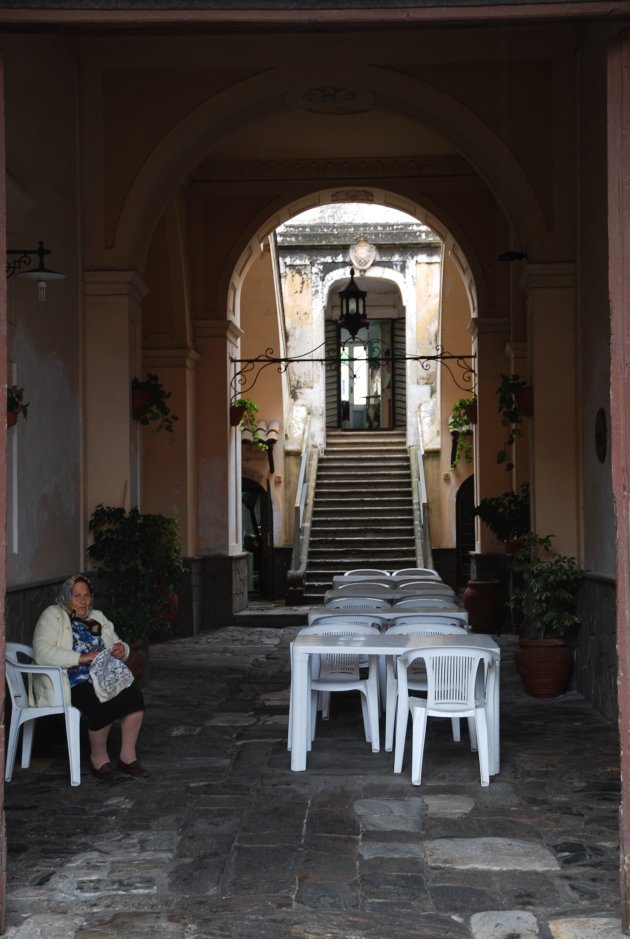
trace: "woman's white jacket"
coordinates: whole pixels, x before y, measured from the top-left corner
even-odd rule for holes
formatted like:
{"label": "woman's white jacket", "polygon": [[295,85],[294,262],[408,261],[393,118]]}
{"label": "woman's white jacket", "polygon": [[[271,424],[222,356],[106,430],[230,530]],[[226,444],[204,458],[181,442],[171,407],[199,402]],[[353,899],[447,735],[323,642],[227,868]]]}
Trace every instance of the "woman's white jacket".
{"label": "woman's white jacket", "polygon": [[[70,703],[70,686],[67,674],[67,669],[78,666],[80,653],[73,649],[73,637],[70,616],[62,606],[55,604],[46,608],[38,619],[33,636],[33,649],[35,662],[40,665],[50,665],[59,666],[63,669],[62,676],[65,703]],[[50,706],[53,702],[53,688],[50,679],[44,675],[34,675],[33,680],[33,696],[37,706]],[[113,624],[98,610],[90,610],[89,618],[98,621],[102,626],[102,638],[107,649],[118,642],[122,642],[116,634]],[[125,648],[125,660],[129,654],[129,646],[124,642]]]}

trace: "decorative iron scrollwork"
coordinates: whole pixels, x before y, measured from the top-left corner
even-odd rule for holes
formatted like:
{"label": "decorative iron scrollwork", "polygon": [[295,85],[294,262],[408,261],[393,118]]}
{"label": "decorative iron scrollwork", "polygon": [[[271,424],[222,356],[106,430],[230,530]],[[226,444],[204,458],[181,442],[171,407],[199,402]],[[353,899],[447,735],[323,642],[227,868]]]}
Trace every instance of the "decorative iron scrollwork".
{"label": "decorative iron scrollwork", "polygon": [[[231,358],[232,365],[238,366],[231,380],[232,399],[248,394],[256,384],[261,373],[267,368],[275,365],[279,374],[285,373],[290,365],[307,364],[321,364],[327,368],[338,368],[341,363],[365,362],[365,360],[350,356],[342,358],[337,351],[319,356],[315,354],[326,345],[322,344],[301,355],[290,357],[277,356],[270,346],[262,353],[252,358]],[[371,365],[393,365],[397,362],[418,362],[427,372],[435,361],[447,369],[457,387],[464,392],[472,392],[475,373],[473,355],[451,354],[438,345],[434,354],[428,355],[408,355],[402,356],[389,353],[375,356],[371,347],[369,359]]]}

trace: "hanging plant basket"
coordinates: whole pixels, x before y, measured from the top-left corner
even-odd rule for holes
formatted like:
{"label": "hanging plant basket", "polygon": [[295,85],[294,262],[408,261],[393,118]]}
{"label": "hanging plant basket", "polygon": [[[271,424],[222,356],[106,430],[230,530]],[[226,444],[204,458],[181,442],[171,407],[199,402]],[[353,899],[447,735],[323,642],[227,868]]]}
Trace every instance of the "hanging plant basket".
{"label": "hanging plant basket", "polygon": [[476,400],[475,402],[463,406],[463,410],[467,417],[470,424],[477,424],[478,416],[478,406]]}
{"label": "hanging plant basket", "polygon": [[132,379],[131,394],[131,413],[133,418],[145,426],[151,425],[153,430],[157,432],[162,431],[173,432],[174,422],[178,420],[177,416],[171,412],[167,402],[171,397],[171,392],[166,390],[160,381],[157,375],[148,372],[146,379],[141,380],[137,378]]}
{"label": "hanging plant basket", "polygon": [[231,405],[230,408],[230,426],[235,427],[239,425],[242,419],[246,409],[245,406]]}
{"label": "hanging plant basket", "polygon": [[151,394],[148,390],[140,388],[134,388],[132,391],[132,416],[135,420],[139,420],[145,416],[149,408],[151,400]]}
{"label": "hanging plant basket", "polygon": [[530,385],[521,385],[514,388],[513,392],[514,398],[523,416],[531,417],[533,414],[533,387]]}

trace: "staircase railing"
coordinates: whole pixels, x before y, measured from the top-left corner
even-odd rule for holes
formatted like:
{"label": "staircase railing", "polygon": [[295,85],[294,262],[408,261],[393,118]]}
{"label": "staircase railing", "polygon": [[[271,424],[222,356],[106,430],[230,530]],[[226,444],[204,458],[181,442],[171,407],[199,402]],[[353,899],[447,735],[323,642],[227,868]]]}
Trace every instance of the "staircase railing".
{"label": "staircase railing", "polygon": [[304,579],[308,558],[319,451],[317,446],[310,443],[310,416],[304,430],[302,451],[294,507],[294,542],[290,569],[287,574],[287,603],[299,603],[304,597]]}
{"label": "staircase railing", "polygon": [[433,561],[430,532],[429,509],[424,469],[422,435],[422,430],[419,425],[419,436],[420,444],[409,446],[410,463],[412,479],[414,525],[416,548],[416,562],[418,567],[433,567]]}

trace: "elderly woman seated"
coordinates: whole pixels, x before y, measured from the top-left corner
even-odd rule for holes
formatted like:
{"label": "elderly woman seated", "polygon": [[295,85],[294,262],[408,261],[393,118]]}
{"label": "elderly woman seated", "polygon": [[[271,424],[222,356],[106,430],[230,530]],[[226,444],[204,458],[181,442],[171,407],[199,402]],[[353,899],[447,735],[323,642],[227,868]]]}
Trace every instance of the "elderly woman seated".
{"label": "elderly woman seated", "polygon": [[[121,772],[137,778],[150,776],[136,756],[136,744],[143,719],[145,705],[141,689],[123,664],[129,655],[129,646],[116,635],[113,624],[99,611],[92,609],[93,590],[89,579],[82,575],[74,575],[66,581],[56,602],[43,611],[36,625],[33,640],[34,657],[38,664],[59,666],[64,669],[64,691],[67,701],[80,710],[87,720],[92,775],[109,783]],[[110,730],[114,720],[119,720],[122,740],[116,768],[110,761],[107,745]],[[35,676],[33,689],[37,705],[47,705],[51,685],[46,676]],[[96,666],[91,665],[100,656]]]}

